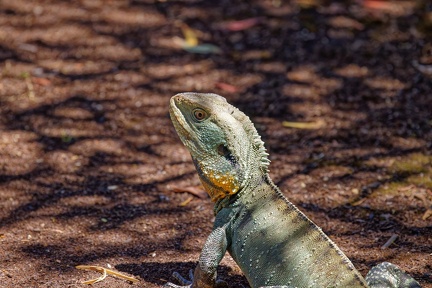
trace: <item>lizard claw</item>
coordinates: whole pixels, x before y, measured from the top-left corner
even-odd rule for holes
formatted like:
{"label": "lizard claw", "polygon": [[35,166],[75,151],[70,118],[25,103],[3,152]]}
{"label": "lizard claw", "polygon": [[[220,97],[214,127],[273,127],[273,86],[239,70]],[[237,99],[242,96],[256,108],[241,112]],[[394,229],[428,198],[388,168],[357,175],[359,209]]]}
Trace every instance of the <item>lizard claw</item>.
{"label": "lizard claw", "polygon": [[167,288],[189,288],[192,286],[181,286],[174,284],[170,282],[167,283],[163,285],[165,286],[162,287]]}
{"label": "lizard claw", "polygon": [[193,278],[193,269],[189,270],[189,276],[190,280],[188,280],[181,276],[178,272],[174,272],[172,276],[182,285],[177,285],[170,282],[166,283],[163,287],[174,288],[192,288]]}
{"label": "lizard claw", "polygon": [[193,269],[189,270],[189,279],[191,280],[188,280],[181,276],[178,272],[174,272],[173,275],[173,276],[181,285],[186,286],[191,286],[191,285],[193,281]]}
{"label": "lizard claw", "polygon": [[[194,273],[193,269],[189,270],[189,280],[180,275],[178,272],[174,272],[172,276],[181,284],[177,285],[170,282],[166,283],[163,287],[170,288],[193,288]],[[221,280],[217,280],[215,284],[214,288],[227,288],[230,286],[228,286],[227,282]]]}

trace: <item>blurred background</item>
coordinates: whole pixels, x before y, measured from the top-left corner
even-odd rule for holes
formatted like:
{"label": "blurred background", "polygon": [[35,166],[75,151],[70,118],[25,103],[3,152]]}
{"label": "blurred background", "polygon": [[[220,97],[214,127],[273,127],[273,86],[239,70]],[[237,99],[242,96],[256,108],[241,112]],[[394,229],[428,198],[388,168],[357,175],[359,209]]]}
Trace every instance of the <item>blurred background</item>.
{"label": "blurred background", "polygon": [[[185,274],[194,267],[204,242],[212,227],[213,213],[212,204],[203,191],[188,153],[177,137],[168,116],[169,97],[180,91],[216,92],[251,117],[266,144],[271,160],[271,176],[286,196],[317,223],[343,250],[364,276],[373,265],[383,261],[393,262],[414,276],[425,287],[432,287],[432,100],[431,88],[432,66],[432,4],[428,1],[349,0],[344,1],[316,0],[205,1],[135,0],[99,1],[1,0],[0,5],[0,282],[3,287],[82,287],[81,281],[96,277],[97,273],[77,270],[76,265],[96,265],[114,269],[138,278],[138,287],[157,287],[172,279],[171,273],[176,270]],[[236,287],[248,284],[231,258],[225,257],[220,268],[220,276]],[[130,287],[128,282],[108,277],[97,287]]]}

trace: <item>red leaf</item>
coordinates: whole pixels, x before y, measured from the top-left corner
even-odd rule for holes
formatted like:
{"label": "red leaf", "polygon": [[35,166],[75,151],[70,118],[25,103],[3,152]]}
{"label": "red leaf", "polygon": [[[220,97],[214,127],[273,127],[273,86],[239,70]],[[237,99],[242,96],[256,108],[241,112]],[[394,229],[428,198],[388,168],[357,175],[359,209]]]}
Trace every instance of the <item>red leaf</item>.
{"label": "red leaf", "polygon": [[45,78],[33,77],[32,80],[33,83],[43,86],[47,86],[51,85],[51,81],[49,79]]}
{"label": "red leaf", "polygon": [[258,17],[254,18],[247,18],[249,19],[230,21],[221,23],[217,26],[221,29],[232,31],[240,31],[248,29],[256,25],[262,21],[264,19],[261,17]]}
{"label": "red leaf", "polygon": [[239,91],[239,88],[233,85],[221,82],[218,82],[214,85],[218,88],[224,91],[231,93],[235,93]]}

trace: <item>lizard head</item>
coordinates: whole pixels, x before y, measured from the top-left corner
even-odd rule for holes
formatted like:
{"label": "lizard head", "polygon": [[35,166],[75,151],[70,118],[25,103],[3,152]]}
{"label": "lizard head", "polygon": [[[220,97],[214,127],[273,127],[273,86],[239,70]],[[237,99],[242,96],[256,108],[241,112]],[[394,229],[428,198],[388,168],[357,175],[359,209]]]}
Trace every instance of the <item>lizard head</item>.
{"label": "lizard head", "polygon": [[188,149],[191,155],[201,181],[204,187],[214,202],[236,193],[246,186],[253,173],[267,172],[269,161],[262,141],[249,118],[242,112],[230,104],[221,96],[214,94],[190,93],[181,93],[172,97],[170,101],[170,115],[175,128],[182,142]]}

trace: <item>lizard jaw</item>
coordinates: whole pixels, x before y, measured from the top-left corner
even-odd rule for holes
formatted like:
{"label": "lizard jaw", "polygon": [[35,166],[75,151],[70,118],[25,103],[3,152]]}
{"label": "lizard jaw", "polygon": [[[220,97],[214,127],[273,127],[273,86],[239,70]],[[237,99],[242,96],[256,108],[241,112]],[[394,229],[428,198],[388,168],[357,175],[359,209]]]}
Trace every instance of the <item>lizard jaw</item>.
{"label": "lizard jaw", "polygon": [[185,118],[180,110],[177,106],[176,102],[178,98],[176,94],[175,96],[171,97],[169,109],[170,117],[176,130],[184,132],[182,133],[177,133],[185,146],[190,147],[188,144],[191,140],[191,136],[190,138],[191,133],[189,125],[187,123]]}

